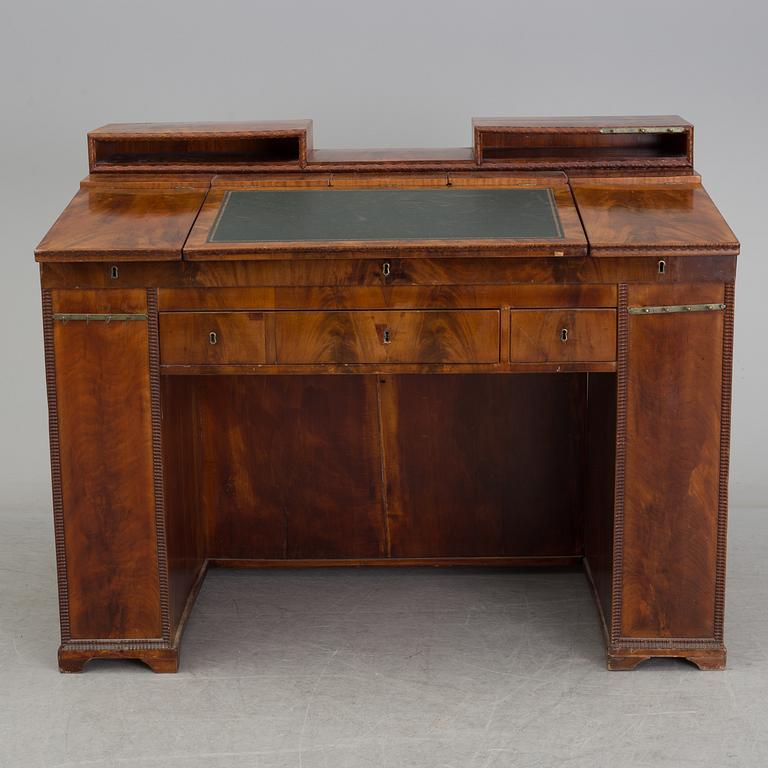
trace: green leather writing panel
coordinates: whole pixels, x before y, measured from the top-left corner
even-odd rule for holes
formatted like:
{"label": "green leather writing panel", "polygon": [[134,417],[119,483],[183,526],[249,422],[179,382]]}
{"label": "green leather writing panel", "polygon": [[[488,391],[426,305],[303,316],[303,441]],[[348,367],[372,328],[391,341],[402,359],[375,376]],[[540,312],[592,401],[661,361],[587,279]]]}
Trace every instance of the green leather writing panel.
{"label": "green leather writing panel", "polygon": [[208,240],[217,243],[387,241],[510,239],[533,241],[563,238],[562,230],[551,190],[547,189],[443,189],[281,190],[237,190],[227,192]]}

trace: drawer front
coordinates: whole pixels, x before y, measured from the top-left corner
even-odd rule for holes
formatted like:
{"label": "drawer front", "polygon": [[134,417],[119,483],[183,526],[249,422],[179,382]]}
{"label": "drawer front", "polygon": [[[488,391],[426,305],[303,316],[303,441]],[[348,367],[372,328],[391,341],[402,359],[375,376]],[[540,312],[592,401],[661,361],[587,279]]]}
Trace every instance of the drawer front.
{"label": "drawer front", "polygon": [[499,362],[500,314],[498,310],[459,310],[455,311],[406,310],[402,311],[379,311],[277,312],[275,318],[277,364],[313,364],[418,363],[428,364],[495,363]]}
{"label": "drawer front", "polygon": [[225,364],[258,364],[266,362],[265,316],[261,312],[174,312],[159,314],[161,364],[168,365]]}
{"label": "drawer front", "polygon": [[511,310],[510,357],[511,362],[608,362],[616,360],[616,311],[612,309],[547,309],[543,310]]}

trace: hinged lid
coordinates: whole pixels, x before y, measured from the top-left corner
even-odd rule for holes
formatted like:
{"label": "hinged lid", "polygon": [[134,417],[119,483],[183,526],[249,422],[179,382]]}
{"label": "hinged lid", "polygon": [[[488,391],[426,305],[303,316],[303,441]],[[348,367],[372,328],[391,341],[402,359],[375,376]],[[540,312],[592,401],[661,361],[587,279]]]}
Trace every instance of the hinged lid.
{"label": "hinged lid", "polygon": [[704,189],[698,181],[654,184],[596,178],[571,180],[571,184],[593,256],[616,256],[639,255],[662,257],[673,255],[737,255],[740,248],[737,239]]}

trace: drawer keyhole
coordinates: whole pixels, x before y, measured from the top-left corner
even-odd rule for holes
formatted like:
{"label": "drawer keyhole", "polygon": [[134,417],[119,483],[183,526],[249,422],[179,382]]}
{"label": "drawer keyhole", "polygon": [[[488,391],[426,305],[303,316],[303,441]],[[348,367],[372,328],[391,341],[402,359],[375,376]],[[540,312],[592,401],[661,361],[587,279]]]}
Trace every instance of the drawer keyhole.
{"label": "drawer keyhole", "polygon": [[383,344],[387,344],[391,343],[391,334],[389,329],[385,329],[383,332]]}
{"label": "drawer keyhole", "polygon": [[560,339],[563,343],[568,341],[568,330],[567,328],[563,328],[560,332]]}
{"label": "drawer keyhole", "polygon": [[666,273],[666,264],[665,260],[662,259],[658,261],[658,273],[662,275]]}
{"label": "drawer keyhole", "polygon": [[391,264],[388,262],[384,262],[382,266],[382,274],[385,278],[386,277],[390,276],[391,272]]}
{"label": "drawer keyhole", "polygon": [[217,334],[214,330],[209,333],[208,341],[209,339],[209,344],[213,345],[217,344],[218,340]]}
{"label": "drawer keyhole", "polygon": [[110,275],[111,279],[118,279],[119,275],[119,270],[117,266],[113,265],[110,270]]}

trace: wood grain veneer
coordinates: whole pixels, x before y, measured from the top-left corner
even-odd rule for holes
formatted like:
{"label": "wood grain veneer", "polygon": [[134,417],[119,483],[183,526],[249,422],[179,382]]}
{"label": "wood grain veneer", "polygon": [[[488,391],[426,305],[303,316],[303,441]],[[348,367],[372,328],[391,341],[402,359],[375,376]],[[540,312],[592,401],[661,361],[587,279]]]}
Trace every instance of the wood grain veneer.
{"label": "wood grain veneer", "polygon": [[183,364],[257,364],[267,362],[267,352],[266,323],[264,314],[259,312],[175,312],[162,314],[160,319],[161,359],[163,365]]}
{"label": "wood grain veneer", "polygon": [[559,362],[612,361],[616,359],[616,314],[614,310],[571,309],[560,310],[547,309],[543,310],[513,310],[511,314],[510,359],[519,362]]}
{"label": "wood grain veneer", "polygon": [[[702,371],[722,371],[723,312],[700,312],[677,315],[631,315],[628,322],[627,437],[625,488],[621,636],[631,638],[662,637],[695,638],[714,636],[718,498],[720,454],[721,376],[702,376]],[[638,286],[628,289],[628,304],[671,304],[684,291]],[[689,287],[684,295],[715,302],[723,300],[723,286]],[[648,536],[654,536],[655,546],[647,549]],[[685,398],[674,397],[675,391],[685,391]]]}
{"label": "wood grain veneer", "polygon": [[662,257],[672,254],[687,255],[703,255],[707,253],[738,254],[738,241],[701,185],[682,184],[634,187],[607,184],[599,187],[590,184],[582,186],[576,181],[573,188],[590,245],[590,253],[595,256],[605,256],[638,251]]}
{"label": "wood grain veneer", "polygon": [[79,261],[88,260],[109,261],[138,260],[143,261],[180,259],[183,245],[205,196],[203,191],[136,190],[85,188],[79,191],[35,251],[37,261]]}
{"label": "wood grain veneer", "polygon": [[285,364],[421,363],[430,364],[492,363],[499,361],[500,319],[499,310],[427,311],[400,311],[306,312],[280,312],[275,315],[275,362]]}
{"label": "wood grain veneer", "polygon": [[[707,670],[725,666],[724,604],[735,273],[739,245],[693,170],[693,126],[676,116],[612,118],[486,118],[473,121],[473,147],[439,150],[314,150],[310,122],[109,125],[88,134],[90,175],[36,250],[41,281],[61,639],[59,669],[78,673],[91,658],[139,658],[158,673],[177,671],[182,634],[209,566],[256,568],[363,566],[558,566],[582,563],[595,598],[610,669],[630,669],[651,656],[682,657]],[[555,240],[302,243],[210,243],[209,235],[226,191],[438,190],[461,189],[550,189],[565,237]]]}
{"label": "wood grain veneer", "polygon": [[[55,377],[61,499],[68,599],[68,641],[95,638],[158,638],[162,636],[159,563],[156,533],[148,327],[146,321],[94,324],[54,321],[52,343],[56,354]],[[111,296],[105,304],[97,295],[83,296],[81,307],[88,310],[147,310],[146,292],[134,290]],[[70,297],[52,294],[52,312],[67,310]]]}

